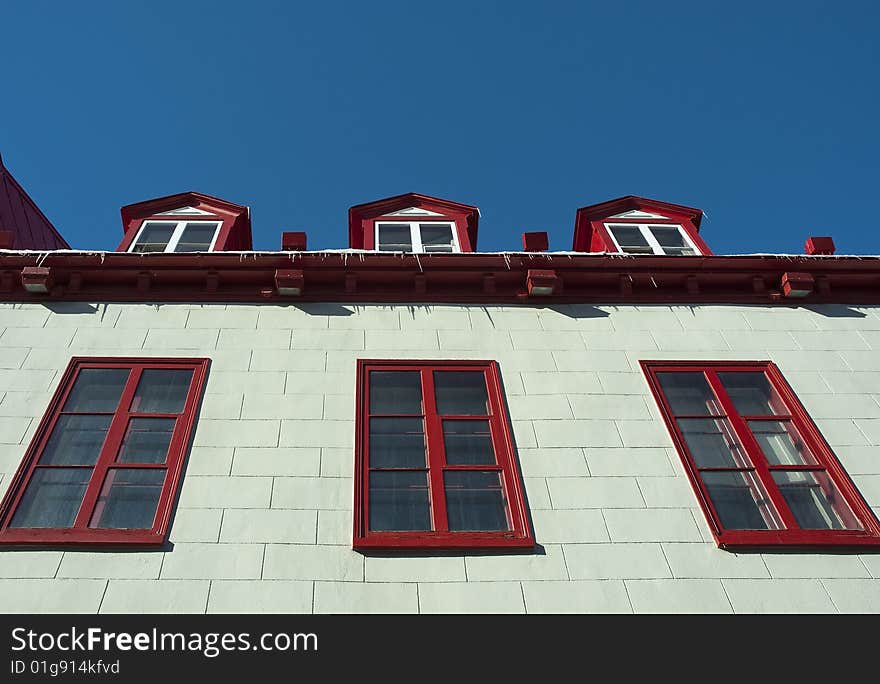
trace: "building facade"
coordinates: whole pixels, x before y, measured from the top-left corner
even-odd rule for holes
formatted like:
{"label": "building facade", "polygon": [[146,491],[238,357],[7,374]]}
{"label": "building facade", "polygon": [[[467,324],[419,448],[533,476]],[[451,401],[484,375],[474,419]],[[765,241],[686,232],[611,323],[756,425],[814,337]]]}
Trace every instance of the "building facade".
{"label": "building facade", "polygon": [[880,612],[880,259],[834,255],[828,238],[810,238],[802,255],[715,256],[700,232],[700,210],[633,196],[578,210],[571,252],[547,252],[546,234],[525,233],[522,248],[501,254],[477,252],[478,208],[413,193],[351,208],[349,248],[309,251],[304,233],[284,233],[279,251],[253,251],[248,208],[194,192],[123,207],[123,240],[115,253],[30,244],[22,232],[7,222],[0,266],[0,485],[6,493],[0,512],[0,584],[7,612],[310,612],[643,613]]}

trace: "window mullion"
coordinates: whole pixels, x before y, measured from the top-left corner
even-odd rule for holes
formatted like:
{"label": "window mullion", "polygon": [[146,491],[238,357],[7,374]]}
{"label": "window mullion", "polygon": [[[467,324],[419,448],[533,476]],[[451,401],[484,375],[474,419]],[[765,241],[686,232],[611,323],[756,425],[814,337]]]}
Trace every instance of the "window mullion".
{"label": "window mullion", "polygon": [[83,501],[74,523],[74,528],[88,528],[93,512],[106,478],[107,472],[115,460],[125,435],[129,417],[128,410],[135,394],[142,369],[134,366],[131,371],[110,426],[99,456],[95,464],[92,475],[86,490]]}
{"label": "window mullion", "polygon": [[754,468],[755,473],[761,481],[765,490],[786,528],[795,530],[799,527],[773,477],[766,459],[746,421],[737,410],[718,377],[714,369],[706,369],[705,374],[711,387],[727,415],[729,421],[739,439],[740,444],[747,454]]}
{"label": "window mullion", "polygon": [[186,225],[186,221],[178,221],[174,230],[164,251],[167,252],[175,252],[177,245],[181,238]]}
{"label": "window mullion", "polygon": [[665,252],[655,237],[647,224],[638,224],[638,227],[643,236],[651,247],[655,254],[660,255],[665,255]]}
{"label": "window mullion", "polygon": [[418,222],[412,222],[409,224],[411,233],[411,240],[413,253],[420,253],[423,251],[420,228]]}
{"label": "window mullion", "polygon": [[427,460],[429,471],[431,508],[434,525],[434,529],[439,532],[448,532],[448,518],[446,506],[444,476],[445,457],[443,441],[442,421],[437,411],[432,368],[421,369],[423,400],[423,405],[425,416],[425,433],[427,452]]}

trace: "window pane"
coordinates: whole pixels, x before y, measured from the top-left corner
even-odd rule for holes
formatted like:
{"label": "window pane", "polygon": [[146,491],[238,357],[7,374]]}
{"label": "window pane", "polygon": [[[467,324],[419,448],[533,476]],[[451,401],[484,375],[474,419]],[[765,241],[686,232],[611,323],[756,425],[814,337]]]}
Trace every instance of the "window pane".
{"label": "window pane", "polygon": [[695,255],[694,249],[685,241],[680,229],[674,226],[652,226],[648,228],[663,249],[664,253],[668,255]]}
{"label": "window pane", "polygon": [[369,375],[370,414],[401,414],[418,415],[423,413],[422,404],[422,391],[420,375],[419,371],[371,371]]}
{"label": "window pane", "polygon": [[187,223],[179,240],[175,248],[175,252],[184,252],[207,251],[212,243],[217,227],[215,223]]}
{"label": "window pane", "polygon": [[718,415],[723,413],[705,376],[702,372],[658,372],[657,377],[667,401],[675,415]]}
{"label": "window pane", "polygon": [[39,460],[39,465],[94,465],[97,461],[112,419],[110,415],[60,415],[56,423],[51,436]]}
{"label": "window pane", "polygon": [[412,252],[411,230],[409,224],[380,224],[378,227],[378,249],[381,251],[399,251]]}
{"label": "window pane", "polygon": [[133,418],[129,422],[117,460],[122,463],[164,463],[177,419],[169,418]]}
{"label": "window pane", "polygon": [[399,531],[428,530],[432,529],[427,481],[427,472],[371,472],[369,482],[369,528],[373,531]]}
{"label": "window pane", "polygon": [[447,463],[451,465],[494,465],[496,461],[490,430],[489,421],[481,420],[443,420],[444,443]]}
{"label": "window pane", "polygon": [[790,421],[759,421],[751,420],[748,424],[768,461],[772,465],[792,465],[817,464],[816,460],[809,448],[803,441],[796,427]]}
{"label": "window pane", "polygon": [[433,375],[434,381],[437,410],[440,415],[488,415],[488,399],[485,376],[483,372],[477,371],[435,371]]}
{"label": "window pane", "polygon": [[67,528],[72,527],[81,504],[87,485],[92,473],[92,468],[36,468],[22,497],[10,525],[15,528]]}
{"label": "window pane", "polygon": [[608,227],[623,252],[630,253],[645,253],[652,254],[653,250],[639,228],[635,226],[617,225],[617,226]]}
{"label": "window pane", "polygon": [[163,252],[170,240],[176,226],[176,224],[147,223],[142,230],[137,242],[131,250],[134,252]]}
{"label": "window pane", "polygon": [[97,503],[89,526],[93,528],[135,529],[148,529],[152,527],[166,472],[164,469],[113,469],[109,470]]}
{"label": "window pane", "polygon": [[423,418],[370,418],[369,461],[371,468],[421,468],[426,466],[426,455]]}
{"label": "window pane", "polygon": [[752,372],[719,372],[718,376],[728,393],[738,412],[742,415],[787,415],[788,412],[776,391],[771,385],[764,372],[757,371]]}
{"label": "window pane", "polygon": [[506,512],[506,503],[499,472],[467,471],[447,471],[444,476],[449,530],[454,531],[498,531],[511,529]]}
{"label": "window pane", "polygon": [[130,373],[129,369],[100,369],[84,368],[78,373],[75,383],[63,407],[63,412],[94,413],[112,413],[116,411],[124,387]]}
{"label": "window pane", "polygon": [[432,225],[420,224],[420,233],[423,248],[425,252],[453,252],[453,239],[451,226],[445,225]]}
{"label": "window pane", "polygon": [[773,471],[772,475],[800,527],[806,529],[862,529],[862,527],[826,473],[803,471]]}
{"label": "window pane", "polygon": [[689,450],[698,468],[727,468],[746,467],[752,465],[734,433],[732,427],[726,417],[716,419],[679,419],[678,422]]}
{"label": "window pane", "polygon": [[179,413],[183,411],[193,374],[193,370],[163,369],[145,369],[141,375],[131,408],[131,412],[146,413]]}
{"label": "window pane", "polygon": [[746,472],[703,472],[701,476],[723,527],[730,530],[739,529],[780,529],[782,525],[765,491],[753,474]]}

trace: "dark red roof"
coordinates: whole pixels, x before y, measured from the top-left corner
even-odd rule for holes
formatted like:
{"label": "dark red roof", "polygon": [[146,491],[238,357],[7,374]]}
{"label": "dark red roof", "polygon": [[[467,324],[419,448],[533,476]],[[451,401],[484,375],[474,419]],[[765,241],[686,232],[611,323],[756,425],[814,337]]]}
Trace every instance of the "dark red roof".
{"label": "dark red roof", "polygon": [[208,208],[227,212],[231,214],[245,214],[249,216],[249,207],[240,205],[215,197],[194,191],[191,191],[148,200],[123,206],[120,210],[124,229],[132,219],[150,217],[163,212],[173,210],[185,206],[189,206],[197,208]]}
{"label": "dark red roof", "polygon": [[0,230],[12,232],[13,236],[13,249],[70,249],[70,246],[3,164],[0,157]]}

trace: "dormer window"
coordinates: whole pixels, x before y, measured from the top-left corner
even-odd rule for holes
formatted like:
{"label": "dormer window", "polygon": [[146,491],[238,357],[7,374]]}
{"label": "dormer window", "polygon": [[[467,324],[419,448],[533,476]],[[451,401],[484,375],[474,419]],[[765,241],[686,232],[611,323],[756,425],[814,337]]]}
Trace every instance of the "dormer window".
{"label": "dormer window", "polygon": [[646,254],[687,256],[700,254],[699,250],[680,225],[669,225],[634,223],[606,223],[605,226],[618,251],[629,254]]}
{"label": "dormer window", "polygon": [[573,251],[617,253],[640,255],[699,256],[713,255],[699,233],[703,213],[698,209],[635,196],[627,196],[599,204],[583,207],[577,211],[573,244]]}
{"label": "dormer window", "polygon": [[116,251],[134,253],[175,253],[247,251],[253,250],[249,211],[247,207],[196,192],[188,192],[123,206],[121,210],[124,236]]}
{"label": "dormer window", "polygon": [[351,207],[349,211],[349,246],[353,249],[383,252],[397,252],[421,254],[450,253],[473,253],[476,247],[479,212],[477,207],[414,193],[409,193]]}
{"label": "dormer window", "polygon": [[216,241],[221,223],[208,221],[144,221],[129,250],[131,252],[199,252],[212,250]]}
{"label": "dormer window", "polygon": [[449,252],[460,252],[453,222],[382,222],[376,221],[376,247],[378,251],[390,251],[424,253]]}

